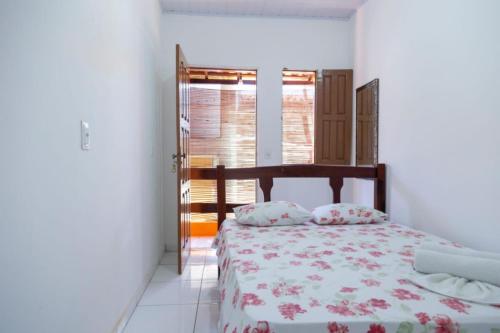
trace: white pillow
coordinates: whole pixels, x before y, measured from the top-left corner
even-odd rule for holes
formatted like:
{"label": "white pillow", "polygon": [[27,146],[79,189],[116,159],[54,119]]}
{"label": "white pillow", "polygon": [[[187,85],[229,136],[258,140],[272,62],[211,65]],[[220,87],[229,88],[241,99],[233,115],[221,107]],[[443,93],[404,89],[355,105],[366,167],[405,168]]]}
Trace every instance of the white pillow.
{"label": "white pillow", "polygon": [[312,213],[314,217],[314,222],[318,224],[370,224],[386,222],[388,219],[388,215],[375,209],[364,206],[353,204],[341,203],[339,204],[331,204],[318,207],[313,210]]}
{"label": "white pillow", "polygon": [[258,226],[277,226],[303,224],[308,221],[312,221],[313,217],[311,213],[297,204],[284,201],[272,201],[268,202],[258,203],[236,207],[233,209],[236,216],[236,220],[239,224]]}

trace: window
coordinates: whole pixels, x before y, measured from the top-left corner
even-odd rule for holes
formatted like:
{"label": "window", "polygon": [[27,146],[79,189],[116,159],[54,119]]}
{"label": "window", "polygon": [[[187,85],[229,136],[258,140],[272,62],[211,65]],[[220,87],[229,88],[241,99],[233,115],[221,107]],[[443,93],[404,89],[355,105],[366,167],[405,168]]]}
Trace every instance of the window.
{"label": "window", "polygon": [[283,75],[282,112],[282,158],[283,164],[310,164],[314,162],[314,117],[315,89],[316,73],[312,71],[292,71],[284,70]]}
{"label": "window", "polygon": [[321,77],[312,71],[283,71],[282,122],[282,158],[283,164],[308,164],[347,165],[351,164],[352,104],[353,87],[352,82],[352,70],[321,70]]}

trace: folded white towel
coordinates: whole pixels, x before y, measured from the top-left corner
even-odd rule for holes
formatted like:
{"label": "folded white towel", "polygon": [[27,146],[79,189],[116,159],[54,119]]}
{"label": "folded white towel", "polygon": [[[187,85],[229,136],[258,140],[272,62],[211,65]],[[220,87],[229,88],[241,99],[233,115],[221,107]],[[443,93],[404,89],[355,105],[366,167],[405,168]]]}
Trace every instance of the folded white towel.
{"label": "folded white towel", "polygon": [[447,296],[478,303],[493,305],[500,305],[500,288],[490,284],[477,281],[473,281],[443,273],[435,274],[423,274],[415,273],[408,279],[412,282],[417,285],[433,292]]}
{"label": "folded white towel", "polygon": [[475,251],[467,249],[455,249],[446,247],[440,248],[432,248],[420,247],[415,252],[415,259],[414,266],[415,270],[421,273],[427,273],[431,274],[440,273],[446,273],[457,277],[461,277],[466,279],[480,281],[500,286],[500,260],[496,258],[496,254],[484,252]]}
{"label": "folded white towel", "polygon": [[450,246],[434,244],[424,244],[419,248],[434,251],[444,253],[463,255],[483,258],[499,260],[500,262],[500,254],[489,252],[473,250],[468,248],[465,248]]}

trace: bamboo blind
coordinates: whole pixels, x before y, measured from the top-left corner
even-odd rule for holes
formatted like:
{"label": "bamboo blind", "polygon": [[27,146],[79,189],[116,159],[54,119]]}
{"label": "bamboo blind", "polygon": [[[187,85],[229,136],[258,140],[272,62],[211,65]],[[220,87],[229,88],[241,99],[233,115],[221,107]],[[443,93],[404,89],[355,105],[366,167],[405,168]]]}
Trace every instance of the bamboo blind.
{"label": "bamboo blind", "polygon": [[[227,167],[256,167],[256,94],[255,85],[191,84],[190,96],[191,110],[191,131],[192,135],[190,139],[191,167],[214,167],[218,164],[223,164]],[[227,182],[226,194],[228,203],[246,203],[255,202],[256,196],[256,182],[252,180],[235,180]],[[216,202],[216,181],[204,180],[191,180],[191,202]],[[201,222],[216,221],[216,214],[210,214],[192,213],[192,222]]]}
{"label": "bamboo blind", "polygon": [[283,164],[312,164],[314,160],[313,151],[314,153],[314,108],[315,90],[314,79],[310,84],[300,85],[295,84],[291,85],[283,84],[282,115],[282,154]]}

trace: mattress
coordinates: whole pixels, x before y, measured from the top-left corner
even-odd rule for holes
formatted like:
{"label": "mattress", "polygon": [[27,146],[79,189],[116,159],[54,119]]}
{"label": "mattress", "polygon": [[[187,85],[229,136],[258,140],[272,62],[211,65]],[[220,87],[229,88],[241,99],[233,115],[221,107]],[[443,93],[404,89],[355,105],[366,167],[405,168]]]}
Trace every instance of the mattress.
{"label": "mattress", "polygon": [[276,227],[252,227],[239,225],[233,220],[225,220],[216,239],[218,247],[218,262],[221,272],[219,281],[220,307],[219,332],[230,333],[308,333],[323,332],[328,333],[439,332],[477,332],[500,333],[500,307],[476,304],[446,297],[417,287],[407,280],[413,273],[412,266],[415,248],[425,243],[460,246],[429,234],[400,225],[390,223],[371,225],[322,226],[314,224]]}

